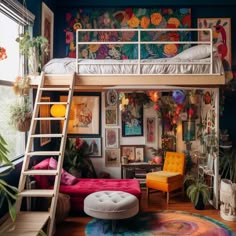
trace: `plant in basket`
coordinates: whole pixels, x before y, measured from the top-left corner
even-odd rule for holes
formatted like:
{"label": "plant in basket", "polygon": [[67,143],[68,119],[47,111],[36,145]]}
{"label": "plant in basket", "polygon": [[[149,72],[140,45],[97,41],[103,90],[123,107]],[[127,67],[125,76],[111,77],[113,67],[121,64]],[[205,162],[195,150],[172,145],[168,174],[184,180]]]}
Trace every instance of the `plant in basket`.
{"label": "plant in basket", "polygon": [[21,96],[16,102],[16,103],[11,105],[10,108],[10,119],[9,124],[11,125],[18,130],[22,132],[25,132],[29,130],[32,116],[31,104],[30,103],[29,96]]}

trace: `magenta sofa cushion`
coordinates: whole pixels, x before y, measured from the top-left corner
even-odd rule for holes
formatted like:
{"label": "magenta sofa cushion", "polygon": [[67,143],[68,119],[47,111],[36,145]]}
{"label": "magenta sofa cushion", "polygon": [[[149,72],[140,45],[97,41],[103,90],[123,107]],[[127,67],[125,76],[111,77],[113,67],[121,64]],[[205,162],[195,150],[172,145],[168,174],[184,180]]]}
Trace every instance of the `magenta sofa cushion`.
{"label": "magenta sofa cushion", "polygon": [[[63,169],[62,170],[60,183],[63,185],[73,185],[78,182],[78,179],[74,176],[69,173]],[[49,161],[49,164],[48,169],[56,169],[57,167],[57,160],[55,160],[55,159],[51,157]]]}
{"label": "magenta sofa cushion", "polygon": [[[67,194],[70,196],[71,206],[71,210],[74,212],[83,212],[84,201],[85,197],[94,192],[108,190],[118,191],[122,191],[127,192],[136,196],[140,201],[141,197],[141,193],[140,184],[137,179],[95,179],[79,178],[77,183],[70,185],[60,185],[59,192]],[[53,188],[49,180],[45,186],[45,179],[41,177],[48,177],[46,176],[40,176],[40,178],[35,178],[37,182],[39,188],[44,188],[46,185],[46,188]],[[48,158],[36,165],[33,169],[48,169],[49,161],[50,158]]]}

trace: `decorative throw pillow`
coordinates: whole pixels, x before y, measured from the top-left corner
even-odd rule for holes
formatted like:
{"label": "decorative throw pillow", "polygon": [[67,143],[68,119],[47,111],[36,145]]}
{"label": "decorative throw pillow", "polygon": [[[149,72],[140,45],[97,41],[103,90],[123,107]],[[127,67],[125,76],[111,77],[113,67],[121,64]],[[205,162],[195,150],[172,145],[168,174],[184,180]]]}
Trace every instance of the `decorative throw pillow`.
{"label": "decorative throw pillow", "polygon": [[[61,182],[59,182],[63,185],[73,185],[77,183],[78,181],[78,179],[63,169],[62,168],[61,178]],[[50,159],[48,168],[51,169],[56,169],[57,167],[57,161],[53,158],[51,157]]]}
{"label": "decorative throw pillow", "polygon": [[[211,53],[211,49],[210,45],[206,45],[202,44],[204,45],[199,45],[191,47],[183,51],[174,57],[173,57],[174,59],[191,60],[196,60],[203,59],[209,57]],[[213,48],[213,52],[216,52],[216,48],[214,46]]]}

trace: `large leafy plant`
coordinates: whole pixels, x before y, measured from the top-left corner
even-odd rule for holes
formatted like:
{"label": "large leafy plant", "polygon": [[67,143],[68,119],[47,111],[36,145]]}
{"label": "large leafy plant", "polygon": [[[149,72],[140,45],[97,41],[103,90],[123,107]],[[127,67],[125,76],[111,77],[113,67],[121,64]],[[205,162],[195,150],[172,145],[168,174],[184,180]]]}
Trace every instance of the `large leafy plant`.
{"label": "large leafy plant", "polygon": [[[12,220],[14,221],[16,217],[16,212],[15,205],[11,202],[14,201],[17,199],[18,189],[15,187],[10,185],[5,181],[1,178],[0,181],[0,208],[2,207],[6,200],[8,204],[9,213]],[[10,169],[9,170],[5,172],[0,174],[0,178],[1,177],[8,175],[14,167],[12,163],[7,157],[7,155],[9,152],[7,148],[7,144],[3,137],[0,134],[0,164],[5,164],[5,165],[10,167]]]}
{"label": "large leafy plant", "polygon": [[73,175],[77,177],[96,177],[96,173],[91,160],[87,157],[90,153],[89,148],[89,146],[87,142],[79,138],[68,138],[67,140],[65,152],[64,157],[64,161],[63,165],[64,169],[71,173]]}
{"label": "large leafy plant", "polygon": [[194,205],[195,206],[197,205],[201,195],[204,204],[206,204],[208,202],[209,198],[209,188],[205,182],[203,177],[197,177],[193,175],[187,175],[185,178],[185,182],[187,185],[186,193],[190,200]]}

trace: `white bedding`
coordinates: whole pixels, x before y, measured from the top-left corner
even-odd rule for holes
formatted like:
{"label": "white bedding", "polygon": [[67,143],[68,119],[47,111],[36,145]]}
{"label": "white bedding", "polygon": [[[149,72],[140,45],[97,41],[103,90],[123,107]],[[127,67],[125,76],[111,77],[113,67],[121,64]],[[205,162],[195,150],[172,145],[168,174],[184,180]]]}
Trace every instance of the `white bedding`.
{"label": "white bedding", "polygon": [[[206,74],[210,73],[210,64],[204,64],[210,62],[210,59],[208,58],[197,60],[185,60],[177,58],[167,58],[163,59],[149,59],[141,60],[140,68],[141,68],[139,73],[138,67],[137,60],[115,60],[111,59],[105,60],[99,60],[83,59],[79,60],[78,69],[79,74]],[[76,71],[76,59],[72,58],[59,58],[50,60],[43,68],[43,72],[50,74],[65,74],[72,73]],[[223,68],[221,60],[218,58],[214,58],[213,69],[213,73],[223,73]],[[187,63],[202,63],[200,64],[185,64]],[[169,63],[167,64],[159,64],[161,63]]]}

